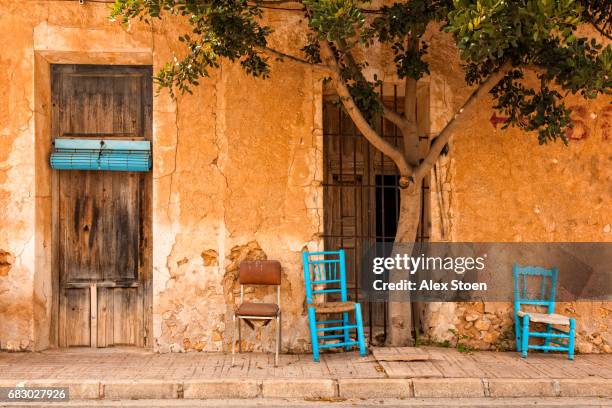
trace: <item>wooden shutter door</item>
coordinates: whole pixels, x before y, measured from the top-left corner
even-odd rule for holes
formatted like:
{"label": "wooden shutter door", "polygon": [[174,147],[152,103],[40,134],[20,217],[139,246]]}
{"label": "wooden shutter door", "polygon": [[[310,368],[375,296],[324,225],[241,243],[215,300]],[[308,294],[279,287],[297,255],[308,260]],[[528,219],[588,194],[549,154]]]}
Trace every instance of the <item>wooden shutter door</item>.
{"label": "wooden shutter door", "polygon": [[[80,346],[103,347],[115,345],[145,346],[146,342],[150,310],[148,294],[150,287],[150,265],[149,246],[150,214],[149,195],[150,173],[103,171],[56,171],[56,198],[55,241],[59,276],[59,297],[58,338],[60,347]],[[107,138],[133,140],[150,140],[151,134],[152,73],[150,67],[67,65],[53,65],[52,70],[52,121],[53,137],[72,138]]]}

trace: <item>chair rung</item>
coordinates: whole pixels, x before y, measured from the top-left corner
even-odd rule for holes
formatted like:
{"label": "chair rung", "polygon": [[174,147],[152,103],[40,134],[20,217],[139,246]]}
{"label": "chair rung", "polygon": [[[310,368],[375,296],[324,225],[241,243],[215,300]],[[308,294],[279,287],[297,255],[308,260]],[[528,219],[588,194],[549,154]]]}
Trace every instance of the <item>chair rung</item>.
{"label": "chair rung", "polygon": [[314,290],[312,293],[316,295],[316,294],[331,293],[341,293],[341,289],[322,289],[318,290]]}
{"label": "chair rung", "polygon": [[534,337],[553,338],[568,338],[571,337],[567,334],[560,334],[536,332],[529,332],[529,337]]}
{"label": "chair rung", "polygon": [[330,331],[343,330],[356,329],[357,327],[357,325],[348,325],[346,326],[339,326],[329,327],[317,328],[317,331],[321,332]]}
{"label": "chair rung", "polygon": [[517,303],[531,305],[548,306],[550,302],[549,301],[541,300],[521,300]]}
{"label": "chair rung", "polygon": [[323,340],[326,339],[335,339],[344,338],[344,335],[342,334],[339,334],[335,335],[326,335],[320,336],[317,338]]}
{"label": "chair rung", "polygon": [[[339,259],[316,259],[314,260],[309,260],[309,263],[313,264],[330,263],[339,263]],[[328,252],[324,251],[322,252],[310,252],[309,254],[310,256],[315,255],[336,254],[338,253],[336,252]]]}
{"label": "chair rung", "polygon": [[552,327],[551,330],[557,333],[568,334],[569,336],[569,332],[559,329]]}
{"label": "chair rung", "polygon": [[317,321],[316,323],[317,325],[326,324],[336,324],[345,322],[342,320],[328,320],[326,321]]}
{"label": "chair rung", "polygon": [[319,348],[329,348],[342,347],[354,345],[359,345],[359,342],[355,341],[348,341],[350,342],[345,342],[331,343],[319,345]]}
{"label": "chair rung", "polygon": [[338,279],[330,279],[328,280],[316,280],[311,282],[312,285],[320,285],[330,283],[338,283],[342,281]]}
{"label": "chair rung", "polygon": [[552,346],[532,345],[528,345],[528,348],[531,349],[543,350],[554,351],[569,351],[569,347],[558,347]]}

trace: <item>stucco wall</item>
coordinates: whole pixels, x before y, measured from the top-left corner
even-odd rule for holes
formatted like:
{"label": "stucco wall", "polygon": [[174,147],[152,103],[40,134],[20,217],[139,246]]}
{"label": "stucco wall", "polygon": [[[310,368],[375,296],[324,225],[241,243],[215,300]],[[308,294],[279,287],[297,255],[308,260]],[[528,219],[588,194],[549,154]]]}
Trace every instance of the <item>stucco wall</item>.
{"label": "stucco wall", "polygon": [[[303,307],[304,291],[301,276],[300,253],[303,248],[317,249],[322,216],[321,169],[321,84],[308,69],[287,62],[283,70],[273,69],[272,80],[264,81],[246,77],[236,65],[224,64],[191,95],[179,97],[175,103],[165,92],[154,99],[153,242],[153,289],[154,349],[161,351],[225,349],[232,333],[227,326],[236,291],[235,274],[238,263],[245,258],[279,259],[283,266],[282,300],[284,315],[284,349],[299,351],[305,349],[307,330]],[[47,158],[51,138],[47,127],[48,73],[49,63],[123,63],[152,64],[157,71],[180,47],[176,37],[181,24],[157,24],[152,28],[137,24],[128,31],[107,20],[106,5],[90,3],[42,1],[27,2],[1,1],[0,22],[2,54],[0,76],[3,89],[0,93],[0,231],[0,348],[16,350],[45,348],[48,344],[51,295],[50,254],[50,185]],[[270,15],[270,23],[276,26],[278,18],[285,18],[276,35],[287,44],[295,44],[301,23],[299,17]],[[269,330],[263,330],[263,347],[268,348]],[[247,330],[246,349],[252,347],[254,338]]]}
{"label": "stucco wall", "polygon": [[[242,259],[279,259],[283,266],[283,349],[300,352],[309,348],[299,251],[319,247],[322,228],[322,110],[321,83],[312,71],[288,62],[279,70],[273,62],[271,80],[263,81],[244,76],[238,67],[225,63],[193,92],[174,101],[164,92],[154,99],[153,241],[153,345],[158,351],[224,350],[230,340],[230,311],[237,292],[235,281],[237,266]],[[103,4],[59,1],[0,1],[0,237],[0,349],[31,350],[48,347],[51,315],[51,183],[47,160],[52,136],[49,132],[49,63],[152,64],[157,71],[181,47],[177,40],[180,24],[156,23],[153,28],[136,24],[128,31],[106,19],[108,12]],[[488,121],[492,113],[486,100],[481,101],[453,137],[451,155],[441,161],[434,172],[432,236],[438,240],[529,241],[610,241],[611,183],[610,99],[602,99],[576,110],[589,135],[568,146],[538,146],[533,136],[495,130]],[[472,346],[496,348],[511,331],[509,305],[430,304],[424,311],[425,332],[435,340],[447,339],[453,331],[469,335]],[[462,84],[460,63],[448,36],[430,31],[431,76],[425,79],[430,135],[438,133],[471,91]],[[610,351],[611,304],[580,304],[560,307],[578,317],[579,350]],[[267,17],[277,30],[272,42],[287,50],[300,43],[302,17],[275,12]],[[249,333],[244,347],[269,347],[272,333],[264,329],[261,343]],[[395,80],[388,64],[377,73],[387,81]]]}
{"label": "stucco wall", "polygon": [[[432,239],[438,241],[477,242],[612,242],[612,97],[604,96],[590,102],[571,95],[566,102],[573,110],[574,129],[569,133],[570,142],[567,147],[560,142],[539,146],[536,134],[525,134],[515,129],[502,130],[499,123],[495,126],[491,123],[492,101],[487,97],[480,100],[465,116],[452,136],[450,154],[440,160],[432,173]],[[506,349],[514,347],[512,306],[508,303],[492,302],[484,304],[461,303],[429,304],[423,319],[425,333],[435,342],[448,340],[453,344],[458,340],[470,347],[489,349]],[[434,34],[433,40],[440,39],[442,47],[431,46],[432,55],[431,120],[432,133],[439,132],[442,127],[463,104],[470,92],[461,81],[457,52],[443,40],[444,35]],[[581,352],[612,352],[612,302],[579,302],[557,305],[557,312],[577,318],[576,348]],[[598,36],[594,31],[582,28],[583,35]],[[445,61],[446,66],[440,66],[439,61]],[[534,76],[529,79],[537,86]]]}

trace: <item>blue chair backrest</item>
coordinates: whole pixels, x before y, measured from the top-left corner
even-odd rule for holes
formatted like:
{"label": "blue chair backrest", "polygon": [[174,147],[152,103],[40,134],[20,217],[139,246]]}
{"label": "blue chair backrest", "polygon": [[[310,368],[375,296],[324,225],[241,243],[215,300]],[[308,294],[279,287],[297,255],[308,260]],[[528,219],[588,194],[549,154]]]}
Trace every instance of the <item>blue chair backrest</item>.
{"label": "blue chair backrest", "polygon": [[346,272],[344,249],[338,251],[303,252],[302,256],[306,293],[307,304],[312,304],[314,296],[320,294],[336,293],[340,294],[341,301],[347,301]]}
{"label": "blue chair backrest", "polygon": [[[529,266],[521,267],[515,263],[513,267],[514,283],[514,296],[515,310],[520,309],[521,304],[547,307],[547,313],[554,313],[556,289],[558,273],[557,268],[547,269],[541,267]],[[539,289],[534,292],[530,292],[528,286],[528,281],[531,277],[541,277],[541,284]]]}

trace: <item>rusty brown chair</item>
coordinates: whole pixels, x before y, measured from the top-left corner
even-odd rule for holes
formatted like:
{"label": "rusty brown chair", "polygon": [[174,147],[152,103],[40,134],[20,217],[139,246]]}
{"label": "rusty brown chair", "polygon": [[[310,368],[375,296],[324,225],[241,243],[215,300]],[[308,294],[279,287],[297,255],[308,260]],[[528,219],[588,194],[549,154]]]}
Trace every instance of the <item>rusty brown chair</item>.
{"label": "rusty brown chair", "polygon": [[[275,320],[276,337],[275,358],[275,366],[278,365],[281,337],[281,320],[280,297],[281,273],[281,267],[279,261],[243,261],[240,266],[239,270],[240,296],[240,304],[233,317],[234,327],[234,331],[232,341],[232,366],[234,365],[235,353],[235,334],[237,329],[238,337],[239,352],[242,352],[241,335],[241,320],[244,320],[252,329],[256,329],[251,320],[264,320],[263,327],[270,323],[270,321]],[[244,285],[253,286],[276,286],[277,290],[277,303],[267,303],[244,301]]]}

